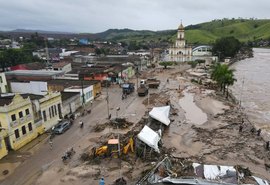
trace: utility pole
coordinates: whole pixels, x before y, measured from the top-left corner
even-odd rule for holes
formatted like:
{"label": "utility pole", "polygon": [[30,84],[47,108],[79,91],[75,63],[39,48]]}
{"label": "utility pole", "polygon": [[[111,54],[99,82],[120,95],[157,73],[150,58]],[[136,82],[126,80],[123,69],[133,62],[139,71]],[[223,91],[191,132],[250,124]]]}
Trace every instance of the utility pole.
{"label": "utility pole", "polygon": [[47,65],[46,65],[48,68],[49,64],[49,54],[48,50],[47,39],[45,38],[44,37],[45,45],[46,59]]}
{"label": "utility pole", "polygon": [[136,67],[136,72],[137,86],[137,91],[139,87],[138,77],[139,75],[138,68],[138,64]]}
{"label": "utility pole", "polygon": [[[121,154],[120,149],[121,151],[120,144],[120,140],[119,127],[117,123],[118,138],[118,151],[119,165],[119,178],[121,178],[121,161],[120,156]],[[117,107],[116,110],[116,118],[118,118],[118,111],[120,111],[120,107]]]}
{"label": "utility pole", "polygon": [[244,85],[245,76],[244,75],[242,82],[242,87],[240,95],[240,99],[239,104],[240,112],[242,110],[241,105],[242,107],[242,97]]}
{"label": "utility pole", "polygon": [[110,119],[109,106],[109,100],[108,87],[108,82],[106,79],[106,91],[107,95],[106,99],[107,103],[107,107],[108,119]]}
{"label": "utility pole", "polygon": [[147,107],[149,108],[150,95],[149,88],[148,89],[148,103]]}

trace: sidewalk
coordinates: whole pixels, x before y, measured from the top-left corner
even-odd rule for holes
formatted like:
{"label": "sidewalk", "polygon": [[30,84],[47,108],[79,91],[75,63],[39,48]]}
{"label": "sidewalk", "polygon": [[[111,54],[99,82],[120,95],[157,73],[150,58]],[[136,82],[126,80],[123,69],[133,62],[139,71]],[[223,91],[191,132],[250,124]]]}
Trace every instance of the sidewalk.
{"label": "sidewalk", "polygon": [[[8,155],[4,157],[4,158],[0,160],[0,181],[4,179],[10,175],[11,174],[12,174],[15,169],[28,158],[32,156],[39,148],[42,145],[47,142],[48,138],[48,134],[44,133],[29,143],[18,150],[16,151],[9,151]],[[6,175],[3,174],[4,171],[8,170],[6,171],[8,171]]]}

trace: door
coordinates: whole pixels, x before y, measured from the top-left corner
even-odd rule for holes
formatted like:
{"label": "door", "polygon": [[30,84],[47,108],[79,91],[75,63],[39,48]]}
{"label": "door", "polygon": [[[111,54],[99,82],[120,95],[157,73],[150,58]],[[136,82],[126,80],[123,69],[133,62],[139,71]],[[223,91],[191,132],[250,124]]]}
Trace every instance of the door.
{"label": "door", "polygon": [[59,118],[62,119],[63,118],[62,113],[61,106],[60,102],[57,106],[58,108]]}
{"label": "door", "polygon": [[12,150],[9,137],[5,137],[4,139],[7,150],[10,151]]}

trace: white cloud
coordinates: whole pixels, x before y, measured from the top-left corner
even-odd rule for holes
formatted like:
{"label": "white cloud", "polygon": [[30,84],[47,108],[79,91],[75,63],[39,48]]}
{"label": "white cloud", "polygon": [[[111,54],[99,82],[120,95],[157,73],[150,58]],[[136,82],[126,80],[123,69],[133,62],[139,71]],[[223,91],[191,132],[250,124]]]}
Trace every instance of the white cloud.
{"label": "white cloud", "polygon": [[210,21],[214,19],[238,17],[249,18],[253,17],[258,18],[269,18],[270,0],[218,0],[191,1],[189,0],[19,0],[0,0],[0,30],[4,30],[20,28],[35,29],[63,31],[90,32],[99,32],[111,28],[120,28],[143,29],[156,30],[175,29],[182,19],[184,25],[194,24],[206,21]]}

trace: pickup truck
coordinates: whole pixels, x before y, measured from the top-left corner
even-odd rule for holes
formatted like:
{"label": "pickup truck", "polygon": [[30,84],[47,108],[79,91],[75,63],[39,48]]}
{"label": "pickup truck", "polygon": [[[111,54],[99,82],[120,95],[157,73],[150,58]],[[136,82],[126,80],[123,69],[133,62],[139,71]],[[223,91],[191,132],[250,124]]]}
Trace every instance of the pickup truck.
{"label": "pickup truck", "polygon": [[124,83],[123,85],[122,83],[122,88],[123,94],[132,94],[130,93],[134,92],[134,83]]}
{"label": "pickup truck", "polygon": [[147,85],[143,84],[141,84],[139,88],[137,90],[138,96],[146,96],[148,93],[148,89]]}

